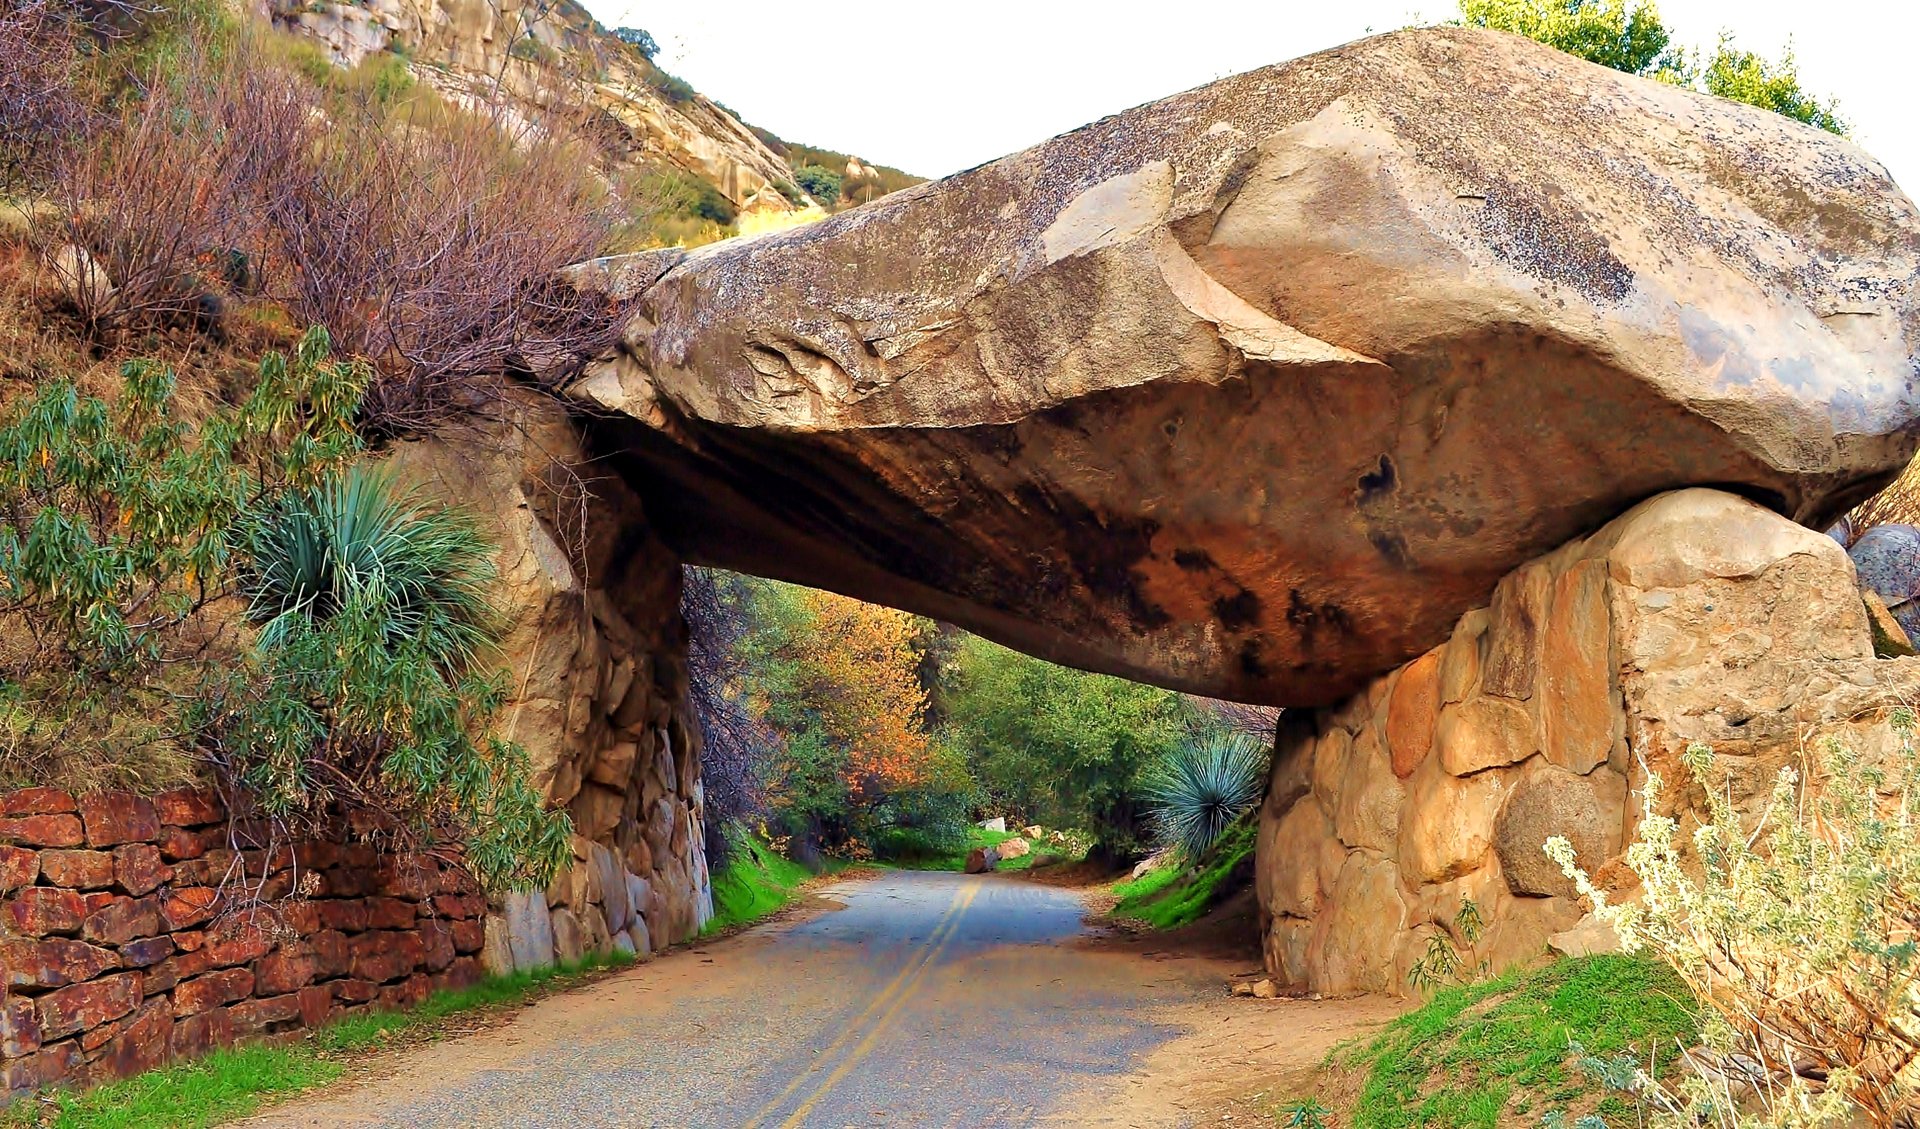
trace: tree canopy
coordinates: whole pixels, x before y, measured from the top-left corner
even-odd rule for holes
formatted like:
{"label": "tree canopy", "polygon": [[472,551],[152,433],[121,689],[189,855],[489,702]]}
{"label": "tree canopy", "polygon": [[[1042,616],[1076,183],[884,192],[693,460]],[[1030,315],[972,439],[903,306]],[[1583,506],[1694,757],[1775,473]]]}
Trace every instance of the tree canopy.
{"label": "tree canopy", "polygon": [[1516,33],[1615,70],[1691,88],[1772,111],[1839,135],[1847,132],[1833,102],[1824,102],[1800,88],[1794,57],[1790,47],[1777,62],[1738,48],[1731,32],[1723,32],[1714,51],[1702,67],[1674,44],[1653,0],[1460,0],[1460,21],[1467,25]]}

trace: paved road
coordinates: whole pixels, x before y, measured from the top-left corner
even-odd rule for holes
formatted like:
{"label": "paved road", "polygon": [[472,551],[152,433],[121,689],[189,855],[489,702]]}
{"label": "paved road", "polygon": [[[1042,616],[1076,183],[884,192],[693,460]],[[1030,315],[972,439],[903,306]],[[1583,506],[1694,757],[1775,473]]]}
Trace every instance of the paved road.
{"label": "paved road", "polygon": [[841,907],[666,957],[579,991],[545,1000],[503,1028],[410,1052],[386,1077],[271,1112],[248,1126],[595,1126],[833,1127],[882,1125],[987,1127],[1087,1123],[1087,1094],[1135,1068],[1151,1050],[1182,1032],[1169,1011],[1222,993],[1219,976],[1086,943],[1081,901],[1069,892],[1002,876],[891,872],[822,891]]}

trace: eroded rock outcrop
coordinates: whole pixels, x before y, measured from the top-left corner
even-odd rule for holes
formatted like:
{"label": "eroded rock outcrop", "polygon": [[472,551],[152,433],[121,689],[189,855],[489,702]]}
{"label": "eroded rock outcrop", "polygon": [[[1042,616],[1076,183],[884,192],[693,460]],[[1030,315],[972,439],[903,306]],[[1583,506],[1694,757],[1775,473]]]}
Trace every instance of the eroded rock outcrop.
{"label": "eroded rock outcrop", "polygon": [[1778,770],[1835,735],[1870,757],[1891,752],[1887,709],[1920,693],[1920,658],[1877,659],[1853,565],[1837,542],[1729,493],[1694,488],[1661,496],[1502,579],[1488,605],[1461,616],[1448,642],[1372,683],[1339,707],[1285,713],[1257,845],[1256,882],[1268,968],[1289,987],[1320,992],[1405,991],[1408,972],[1471,899],[1486,926],[1483,938],[1448,937],[1461,954],[1499,966],[1541,955],[1551,936],[1567,933],[1595,944],[1569,883],[1541,849],[1549,836],[1564,835],[1599,884],[1627,896],[1636,880],[1619,860],[1641,814],[1637,792],[1651,769],[1673,784],[1662,797],[1671,815],[1700,800],[1679,759],[1694,741],[1710,744],[1731,773],[1730,797],[1749,811],[1765,800]]}
{"label": "eroded rock outcrop", "polygon": [[1327,704],[1435,643],[1510,570],[1660,491],[1704,482],[1738,489],[1807,524],[1828,521],[1904,464],[1914,449],[1920,217],[1873,160],[1849,143],[1766,112],[1619,74],[1516,37],[1458,28],[1390,34],[1220,82],[1109,118],[1017,155],[785,234],[583,266],[580,282],[636,301],[625,345],[570,390],[613,416],[599,432],[671,546],[693,558],[922,611],[1052,659],[1221,697],[1288,705]]}

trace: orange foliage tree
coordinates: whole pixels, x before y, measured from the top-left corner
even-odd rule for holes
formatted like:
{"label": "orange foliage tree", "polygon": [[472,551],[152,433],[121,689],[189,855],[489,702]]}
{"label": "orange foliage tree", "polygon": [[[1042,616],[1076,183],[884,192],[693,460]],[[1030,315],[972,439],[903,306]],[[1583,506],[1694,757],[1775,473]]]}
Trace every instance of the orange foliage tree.
{"label": "orange foliage tree", "polygon": [[928,732],[928,697],[920,672],[933,625],[920,617],[821,591],[767,583],[757,586],[753,626],[738,649],[749,709],[782,739],[768,781],[768,797],[776,813],[818,835],[830,847],[858,847],[893,826],[914,822],[934,796],[963,805],[971,784],[959,759]]}

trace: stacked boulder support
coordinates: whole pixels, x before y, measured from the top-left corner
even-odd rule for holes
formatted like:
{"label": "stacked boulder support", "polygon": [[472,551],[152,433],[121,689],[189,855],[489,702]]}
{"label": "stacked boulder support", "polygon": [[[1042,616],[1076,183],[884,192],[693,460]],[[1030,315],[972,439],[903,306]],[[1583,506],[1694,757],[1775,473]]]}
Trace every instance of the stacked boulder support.
{"label": "stacked boulder support", "polygon": [[[1487,606],[1462,615],[1450,639],[1333,708],[1285,714],[1261,821],[1256,870],[1266,964],[1296,991],[1405,991],[1409,971],[1442,932],[1461,954],[1499,966],[1540,955],[1559,932],[1563,949],[1587,945],[1599,933],[1579,928],[1586,910],[1542,846],[1551,835],[1568,837],[1583,868],[1619,895],[1630,895],[1635,881],[1620,859],[1642,812],[1638,790],[1651,770],[1673,783],[1687,779],[1679,758],[1695,741],[1711,745],[1733,772],[1734,801],[1752,809],[1765,800],[1776,772],[1835,735],[1869,755],[1887,751],[1886,709],[1920,690],[1920,658],[1877,659],[1853,565],[1836,542],[1736,496],[1697,488],[1663,495],[1504,578]],[[1694,791],[1674,786],[1664,801],[1689,829]],[[1471,899],[1485,931],[1476,942],[1454,920]]]}

